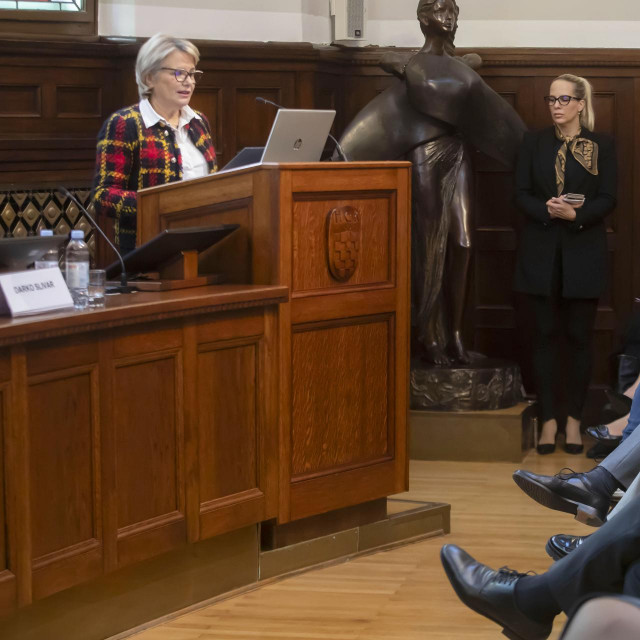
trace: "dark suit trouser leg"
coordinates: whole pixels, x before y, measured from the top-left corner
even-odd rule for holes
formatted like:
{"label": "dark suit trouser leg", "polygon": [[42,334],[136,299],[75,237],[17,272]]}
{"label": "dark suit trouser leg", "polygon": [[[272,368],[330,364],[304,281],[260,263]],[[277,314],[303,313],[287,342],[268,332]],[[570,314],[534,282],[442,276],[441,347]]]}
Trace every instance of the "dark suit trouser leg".
{"label": "dark suit trouser leg", "polygon": [[580,420],[590,380],[592,359],[591,348],[593,329],[597,308],[597,299],[576,299],[562,298],[555,294],[551,296],[529,296],[535,322],[535,338],[533,358],[533,364],[541,421],[544,422],[557,417],[554,410],[554,389],[556,362],[559,334],[564,334],[567,340],[568,352],[566,383],[569,416]]}
{"label": "dark suit trouser leg", "polygon": [[552,594],[564,611],[570,614],[575,606],[587,595],[597,593],[627,593],[625,580],[629,583],[628,589],[638,588],[640,573],[640,568],[637,564],[640,560],[640,496],[629,502],[624,510],[601,527],[593,534],[577,549],[564,558],[553,564],[545,574]]}
{"label": "dark suit trouser leg", "polygon": [[607,456],[600,466],[610,472],[623,487],[628,488],[640,471],[640,428],[636,428],[611,454]]}
{"label": "dark suit trouser leg", "polygon": [[536,391],[541,421],[543,423],[555,417],[554,404],[554,375],[558,336],[557,331],[557,323],[559,319],[558,307],[553,297],[537,296],[528,296],[535,323],[535,328],[533,358],[533,367]]}
{"label": "dark suit trouser leg", "polygon": [[623,588],[623,594],[630,596],[637,598],[640,598],[640,560],[638,560],[629,567],[626,572]]}
{"label": "dark suit trouser leg", "polygon": [[580,421],[591,377],[592,363],[592,338],[597,310],[597,299],[562,299],[563,317],[562,321],[569,349],[568,358],[567,384],[568,388],[568,415]]}

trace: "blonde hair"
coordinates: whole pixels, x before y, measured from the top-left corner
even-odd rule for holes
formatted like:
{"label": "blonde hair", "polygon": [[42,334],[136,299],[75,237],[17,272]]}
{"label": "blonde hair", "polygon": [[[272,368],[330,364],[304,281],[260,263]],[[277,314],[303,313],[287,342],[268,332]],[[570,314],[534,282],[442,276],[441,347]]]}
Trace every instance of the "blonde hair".
{"label": "blonde hair", "polygon": [[595,114],[593,106],[593,88],[591,84],[587,79],[571,74],[564,74],[555,78],[554,82],[557,80],[571,82],[575,87],[576,98],[584,101],[585,105],[583,109],[580,113],[580,125],[593,132],[595,124]]}
{"label": "blonde hair", "polygon": [[176,50],[181,51],[193,57],[196,66],[200,58],[198,49],[195,45],[187,40],[177,38],[160,33],[157,33],[144,43],[139,50],[136,61],[135,70],[136,79],[140,99],[148,98],[151,94],[151,89],[146,83],[146,79],[151,75],[157,72],[162,66],[164,59]]}

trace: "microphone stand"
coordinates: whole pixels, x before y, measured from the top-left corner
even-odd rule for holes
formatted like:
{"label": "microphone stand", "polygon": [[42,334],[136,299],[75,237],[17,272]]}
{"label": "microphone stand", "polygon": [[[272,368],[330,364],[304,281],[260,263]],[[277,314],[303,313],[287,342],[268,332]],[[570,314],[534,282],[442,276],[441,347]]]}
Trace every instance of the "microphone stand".
{"label": "microphone stand", "polygon": [[125,265],[122,257],[120,253],[95,220],[88,211],[70,191],[63,186],[58,186],[57,191],[71,200],[84,214],[94,227],[106,241],[117,256],[121,266],[120,285],[108,289],[108,293],[131,293],[139,290],[135,287],[128,284]]}
{"label": "microphone stand", "polygon": [[[337,139],[330,133],[328,133],[328,137],[334,144],[340,158],[343,162],[348,162],[347,157]],[[272,101],[259,96],[255,98],[255,101],[273,106],[279,109],[284,109],[286,108]]]}

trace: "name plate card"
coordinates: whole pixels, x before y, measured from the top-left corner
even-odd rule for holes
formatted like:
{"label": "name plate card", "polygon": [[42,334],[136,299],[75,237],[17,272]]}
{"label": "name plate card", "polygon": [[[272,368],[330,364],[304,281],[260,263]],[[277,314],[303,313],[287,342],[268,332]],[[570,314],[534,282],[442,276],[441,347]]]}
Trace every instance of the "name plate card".
{"label": "name plate card", "polygon": [[41,313],[73,307],[73,300],[59,268],[54,266],[52,268],[13,272],[0,274],[0,314],[9,314],[14,317]]}

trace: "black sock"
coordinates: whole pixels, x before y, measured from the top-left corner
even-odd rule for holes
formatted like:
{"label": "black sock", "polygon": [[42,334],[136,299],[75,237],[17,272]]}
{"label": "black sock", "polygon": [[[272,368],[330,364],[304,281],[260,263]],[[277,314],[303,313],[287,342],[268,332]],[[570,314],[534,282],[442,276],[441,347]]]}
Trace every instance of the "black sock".
{"label": "black sock", "polygon": [[561,612],[561,608],[553,596],[551,591],[545,574],[540,575],[528,575],[521,578],[515,583],[514,596],[516,605],[525,615],[533,620],[543,623],[552,622],[555,616]]}
{"label": "black sock", "polygon": [[604,468],[600,466],[596,466],[595,468],[585,474],[595,486],[596,490],[610,496],[619,488],[625,489],[612,474]]}

